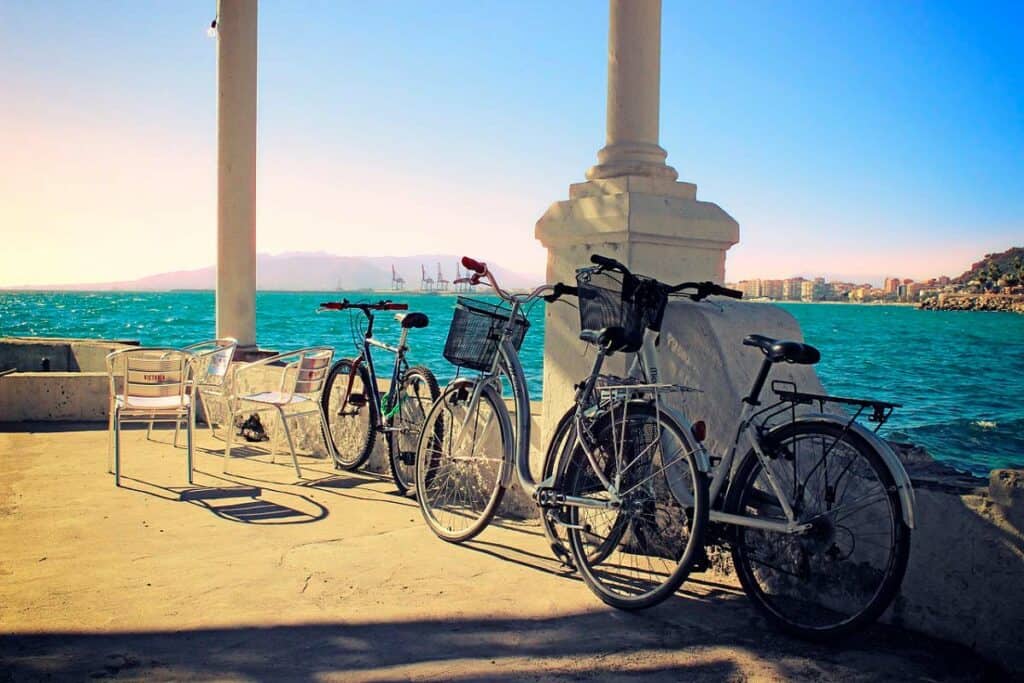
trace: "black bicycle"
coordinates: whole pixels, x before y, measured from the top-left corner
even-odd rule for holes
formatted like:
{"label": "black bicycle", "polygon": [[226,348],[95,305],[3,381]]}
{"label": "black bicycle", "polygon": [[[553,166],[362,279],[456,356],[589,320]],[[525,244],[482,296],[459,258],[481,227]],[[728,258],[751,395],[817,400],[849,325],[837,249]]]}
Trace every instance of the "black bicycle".
{"label": "black bicycle", "polygon": [[[337,467],[353,472],[364,465],[373,450],[378,432],[388,437],[389,460],[396,487],[403,495],[414,491],[416,450],[425,415],[439,394],[438,382],[432,372],[424,366],[409,367],[406,357],[408,349],[407,338],[409,330],[428,327],[429,319],[424,313],[415,312],[394,314],[401,325],[401,334],[396,347],[374,339],[374,311],[407,311],[409,305],[385,300],[374,303],[355,303],[344,300],[340,302],[325,302],[320,305],[321,310],[358,310],[366,317],[366,327],[360,331],[356,319],[352,320],[354,341],[361,347],[358,357],[338,360],[328,374],[322,400],[329,427],[329,437],[335,446]],[[372,346],[396,354],[390,384],[385,394],[381,394],[371,351]]]}

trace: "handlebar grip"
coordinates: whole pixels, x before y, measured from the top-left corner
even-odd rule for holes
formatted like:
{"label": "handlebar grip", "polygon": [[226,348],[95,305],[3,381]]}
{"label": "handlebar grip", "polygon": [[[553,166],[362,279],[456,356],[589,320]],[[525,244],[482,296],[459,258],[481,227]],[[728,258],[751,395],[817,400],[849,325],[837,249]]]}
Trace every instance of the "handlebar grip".
{"label": "handlebar grip", "polygon": [[592,254],[590,259],[592,263],[610,269],[621,270],[625,272],[627,271],[626,267],[617,260],[597,254]]}
{"label": "handlebar grip", "polygon": [[723,287],[717,286],[715,293],[723,296],[730,297],[736,299],[743,299],[743,292]]}
{"label": "handlebar grip", "polygon": [[547,303],[553,303],[564,295],[579,296],[579,291],[577,287],[565,285],[564,283],[556,283],[553,288],[555,290],[550,294],[543,297]]}
{"label": "handlebar grip", "polygon": [[484,274],[486,271],[486,263],[478,261],[465,255],[461,260],[462,265],[469,270],[478,274]]}
{"label": "handlebar grip", "polygon": [[403,303],[383,302],[380,306],[381,310],[408,310],[408,304]]}
{"label": "handlebar grip", "polygon": [[320,308],[330,310],[342,310],[347,307],[347,301],[345,302],[323,302],[319,304]]}

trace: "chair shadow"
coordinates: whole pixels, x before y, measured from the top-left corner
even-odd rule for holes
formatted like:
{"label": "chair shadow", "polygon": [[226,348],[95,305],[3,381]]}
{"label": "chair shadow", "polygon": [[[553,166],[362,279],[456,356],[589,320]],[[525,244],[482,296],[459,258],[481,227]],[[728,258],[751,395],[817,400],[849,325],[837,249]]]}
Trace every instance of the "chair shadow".
{"label": "chair shadow", "polygon": [[[217,475],[196,470],[197,473],[225,482],[225,486],[166,487],[133,477],[121,475],[122,488],[174,502],[182,502],[198,506],[227,521],[249,524],[304,524],[321,521],[329,516],[327,507],[306,496],[263,486],[251,486]],[[297,498],[302,502],[301,506],[290,506],[264,497],[267,491],[285,498]],[[124,481],[133,482],[137,486],[125,486]]]}

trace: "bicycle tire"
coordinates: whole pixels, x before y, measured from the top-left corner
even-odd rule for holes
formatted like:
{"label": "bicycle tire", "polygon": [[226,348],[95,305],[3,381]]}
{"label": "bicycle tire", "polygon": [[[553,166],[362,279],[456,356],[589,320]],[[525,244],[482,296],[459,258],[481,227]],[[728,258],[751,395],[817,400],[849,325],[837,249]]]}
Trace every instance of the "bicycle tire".
{"label": "bicycle tire", "polygon": [[[803,492],[798,502],[796,494],[790,496],[798,520],[814,518],[815,526],[804,534],[785,534],[735,525],[733,532],[732,556],[741,584],[756,608],[777,628],[794,636],[815,641],[832,641],[848,635],[874,622],[896,597],[907,566],[911,533],[903,518],[902,503],[891,474],[880,455],[865,440],[837,424],[796,422],[784,425],[771,433],[774,462],[785,463],[771,469],[781,487]],[[773,514],[783,519],[777,497],[757,485],[764,465],[752,450],[741,461],[726,498],[725,509],[736,514]],[[805,467],[806,481],[799,486],[801,459],[801,444],[807,438],[813,449],[816,436],[822,440],[818,448],[825,448],[825,439],[835,440],[824,453],[835,464],[831,495],[826,457],[819,458],[824,468]],[[857,515],[867,523],[873,516],[889,529],[855,536],[853,528]],[[882,505],[832,502],[841,487],[843,496],[852,489]],[[866,603],[854,609],[844,606],[858,588],[865,590]],[[824,481],[825,497],[808,496],[812,476]],[[759,539],[779,544],[784,552],[769,550],[755,557]],[[820,605],[809,604],[811,593],[818,588],[829,592]],[[881,546],[885,538],[868,541],[865,536],[888,536],[892,547],[886,552],[871,548]],[[866,582],[880,571],[881,577],[874,589]],[[869,474],[878,482],[870,489]],[[794,474],[786,480],[786,472],[791,468]],[[822,501],[831,508],[828,512],[822,509]],[[783,562],[793,561],[792,571]],[[851,546],[843,559],[844,546]],[[869,565],[875,559],[880,569]],[[857,579],[842,583],[844,577]],[[839,481],[849,473],[846,483]]]}
{"label": "bicycle tire", "polygon": [[[341,405],[354,364],[353,359],[345,358],[335,362],[328,374],[321,400],[329,428],[327,437],[332,440],[337,457],[336,467],[349,471],[355,471],[365,464],[373,450],[380,418],[370,387],[370,373],[364,364],[359,366],[349,401],[346,406]],[[351,396],[361,397],[358,406]]]}
{"label": "bicycle tire", "polygon": [[414,366],[405,372],[399,392],[401,397],[398,412],[390,421],[389,442],[389,461],[396,488],[402,496],[415,491],[415,457],[420,434],[428,412],[440,393],[436,378],[428,368],[421,366]]}
{"label": "bicycle tire", "polygon": [[[622,610],[646,609],[659,603],[675,593],[692,570],[697,553],[702,550],[709,512],[707,475],[699,469],[692,441],[683,428],[667,413],[657,411],[651,403],[630,402],[622,404],[624,415],[609,411],[596,420],[591,431],[596,437],[595,457],[603,458],[604,475],[614,482],[620,476],[623,483],[622,505],[610,513],[615,515],[602,544],[587,540],[591,537],[601,538],[597,525],[600,521],[591,508],[570,507],[568,535],[574,560],[586,584],[605,603]],[[593,497],[594,492],[604,492],[581,447],[577,445],[564,477],[564,491],[569,495]],[[602,444],[615,443],[623,449],[619,454],[624,464],[621,468]],[[666,432],[673,433],[674,443],[665,444]]]}
{"label": "bicycle tire", "polygon": [[[513,436],[505,404],[490,388],[482,391],[475,416],[468,416],[465,406],[473,392],[474,383],[460,380],[449,385],[433,405],[424,423],[416,456],[416,487],[419,506],[428,525],[439,538],[452,543],[462,543],[478,535],[492,519],[505,493],[503,482],[506,452]],[[477,456],[477,437],[471,434],[460,438],[462,419],[472,420],[474,431],[483,417],[484,423],[480,430],[482,439],[496,434],[498,441],[480,444],[490,453]],[[490,430],[492,416],[499,428],[496,433]],[[471,439],[468,457],[464,455],[466,439]],[[480,473],[481,462],[489,468],[490,472]],[[482,415],[481,406],[487,406],[487,415]],[[450,451],[455,446],[460,448],[455,454]],[[446,499],[447,494],[454,496],[452,502]],[[478,480],[481,486],[473,486]]]}

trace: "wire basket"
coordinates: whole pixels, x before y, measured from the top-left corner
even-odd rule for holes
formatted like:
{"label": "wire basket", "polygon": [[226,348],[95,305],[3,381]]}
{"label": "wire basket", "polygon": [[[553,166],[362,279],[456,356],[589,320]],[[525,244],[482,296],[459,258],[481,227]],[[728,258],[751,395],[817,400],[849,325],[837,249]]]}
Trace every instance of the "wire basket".
{"label": "wire basket", "polygon": [[[504,307],[463,297],[458,297],[455,310],[443,353],[444,357],[454,365],[480,371],[490,371],[493,365],[504,329],[509,320],[511,311]],[[520,311],[517,316],[512,329],[511,341],[516,350],[520,349],[530,323]]]}
{"label": "wire basket", "polygon": [[658,331],[668,298],[655,280],[612,272],[582,269],[577,272],[577,280],[581,331],[597,333],[610,328],[616,328],[616,350],[634,352],[642,346],[645,327]]}

